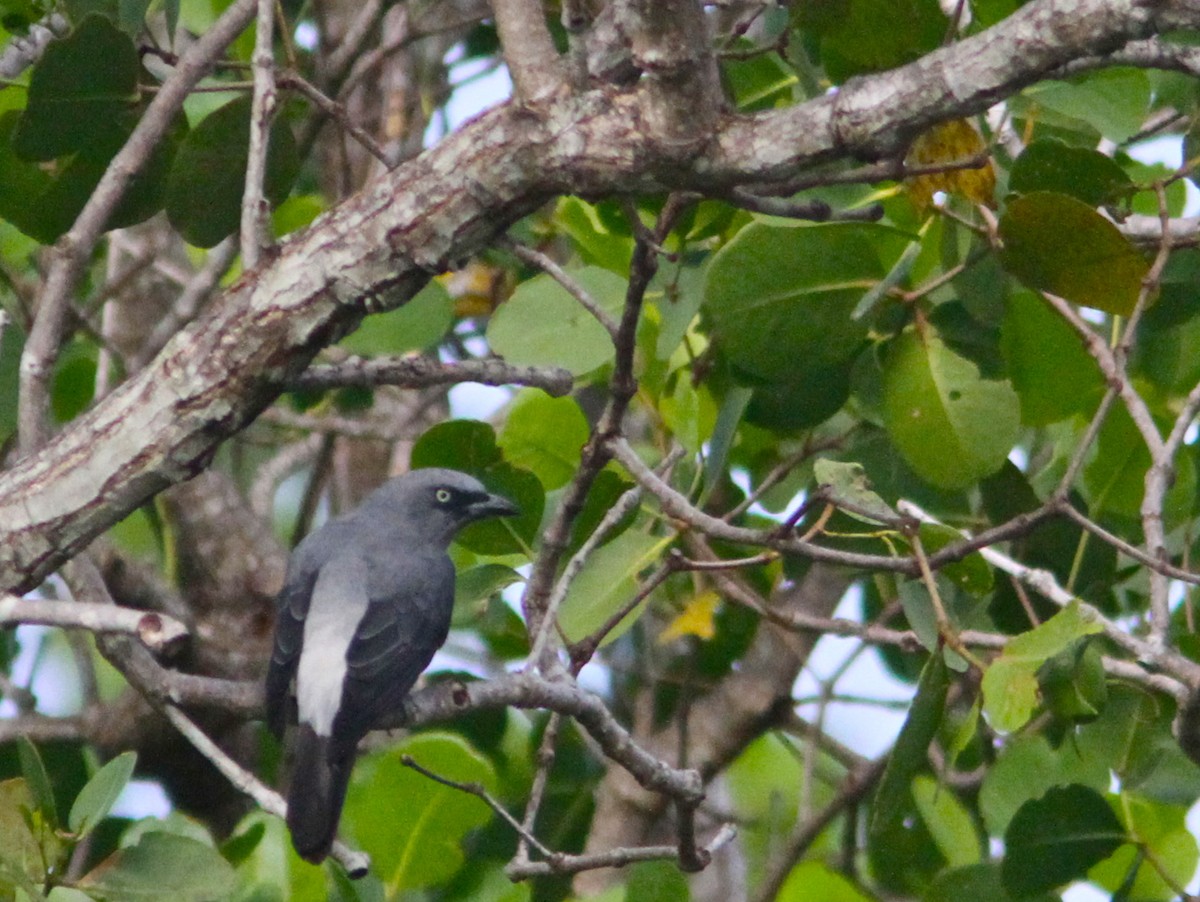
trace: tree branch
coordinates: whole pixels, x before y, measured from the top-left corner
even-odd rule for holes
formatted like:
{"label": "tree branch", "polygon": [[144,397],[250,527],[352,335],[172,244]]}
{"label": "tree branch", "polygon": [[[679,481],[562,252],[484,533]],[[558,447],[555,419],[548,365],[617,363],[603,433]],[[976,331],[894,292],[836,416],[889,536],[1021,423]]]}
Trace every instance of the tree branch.
{"label": "tree branch", "polygon": [[496,357],[447,363],[423,356],[388,358],[352,358],[336,364],[314,365],[295,377],[288,386],[293,390],[327,389],[350,386],[365,387],[388,385],[413,389],[470,382],[493,386],[520,385],[536,387],[557,398],[570,393],[574,379],[569,371],[558,367],[513,366]]}
{"label": "tree branch", "polygon": [[153,651],[160,652],[187,636],[189,630],[182,623],[164,614],[135,610],[107,604],[94,604],[81,601],[28,600],[4,594],[0,599],[0,626],[13,626],[21,624],[36,624],[66,628],[84,629],[96,633],[119,633],[133,636]]}
{"label": "tree branch", "polygon": [[[364,314],[403,304],[429,277],[486,245],[514,221],[557,193],[589,194],[690,189],[784,181],[836,157],[893,155],[912,135],[938,120],[976,112],[1081,53],[1096,53],[1151,34],[1160,22],[1198,24],[1200,13],[1184,0],[1170,0],[1152,7],[1130,0],[1044,0],[1026,5],[994,27],[889,73],[855,79],[839,91],[784,110],[720,118],[702,152],[694,150],[686,163],[643,114],[646,93],[640,82],[622,93],[603,89],[553,102],[553,115],[533,119],[511,103],[484,115],[411,162],[387,173],[284,245],[278,257],[242,277],[201,319],[180,333],[148,367],[76,421],[36,458],[27,458],[0,477],[0,591],[32,586],[97,535],[158,491],[203,467],[219,443],[245,426],[320,349],[354,326]],[[59,304],[75,283],[116,194],[104,187],[86,210],[67,256],[54,264],[44,297]],[[28,350],[25,434],[40,438],[46,373],[58,339],[47,324]],[[211,49],[253,13],[253,1],[238,0],[239,19],[226,19],[192,48]],[[125,182],[128,145],[101,186]],[[182,81],[169,81],[154,103],[187,93]],[[134,134],[150,134],[149,119]]]}
{"label": "tree branch", "polygon": [[123,147],[114,157],[70,230],[58,241],[40,298],[37,315],[22,354],[18,422],[21,453],[27,455],[47,440],[48,382],[62,337],[71,295],[109,218],[131,182],[161,140],[192,88],[212,67],[216,59],[249,23],[258,0],[236,0],[209,29],[181,56],[173,73],[164,81]]}
{"label": "tree branch", "polygon": [[546,25],[542,4],[537,0],[490,0],[505,60],[512,79],[517,98],[522,104],[533,104],[547,99],[560,92],[567,84],[565,71]]}

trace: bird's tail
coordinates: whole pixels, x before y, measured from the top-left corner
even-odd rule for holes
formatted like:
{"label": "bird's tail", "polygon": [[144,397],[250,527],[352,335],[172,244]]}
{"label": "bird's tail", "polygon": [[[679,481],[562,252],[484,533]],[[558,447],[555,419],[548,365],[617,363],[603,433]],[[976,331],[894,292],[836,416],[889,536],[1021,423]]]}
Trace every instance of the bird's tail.
{"label": "bird's tail", "polygon": [[331,738],[319,736],[310,725],[301,723],[298,728],[292,773],[289,789],[286,821],[297,853],[308,862],[319,863],[328,855],[335,836],[346,794],[352,766],[352,756],[337,753],[331,748]]}

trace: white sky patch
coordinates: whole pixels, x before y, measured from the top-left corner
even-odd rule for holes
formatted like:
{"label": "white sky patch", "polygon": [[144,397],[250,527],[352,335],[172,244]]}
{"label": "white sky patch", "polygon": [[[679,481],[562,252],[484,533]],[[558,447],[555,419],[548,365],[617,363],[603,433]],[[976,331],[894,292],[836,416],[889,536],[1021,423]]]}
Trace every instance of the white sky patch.
{"label": "white sky patch", "polygon": [[[1134,159],[1147,165],[1162,164],[1177,170],[1183,163],[1182,139],[1177,136],[1164,136],[1144,141],[1127,148],[1127,153]],[[1185,179],[1186,198],[1184,215],[1192,216],[1200,214],[1200,192],[1190,179]]]}
{"label": "white sky patch", "polygon": [[[904,709],[872,704],[868,700],[887,702],[908,702],[913,698],[915,687],[897,680],[884,665],[877,652],[871,649],[859,654],[837,681],[833,689],[836,695],[862,696],[864,703],[835,701],[826,706],[823,723],[826,731],[835,739],[869,758],[876,758],[889,752],[902,726],[907,713]],[[817,642],[806,667],[795,684],[793,694],[801,699],[819,695],[821,685],[834,675],[862,642],[858,638],[826,635]],[[856,585],[845,594],[834,613],[835,617],[860,620],[861,591]],[[812,722],[819,716],[819,707],[815,702],[798,706],[799,715]]]}

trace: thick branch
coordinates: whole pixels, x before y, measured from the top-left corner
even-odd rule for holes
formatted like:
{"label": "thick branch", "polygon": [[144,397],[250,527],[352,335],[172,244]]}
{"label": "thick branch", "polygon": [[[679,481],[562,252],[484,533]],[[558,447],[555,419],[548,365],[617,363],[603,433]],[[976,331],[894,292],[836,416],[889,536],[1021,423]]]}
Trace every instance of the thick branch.
{"label": "thick branch", "polygon": [[[158,491],[203,468],[221,441],[240,430],[295,377],[319,349],[353,327],[364,314],[400,305],[433,274],[487,245],[501,230],[557,193],[632,193],[674,187],[694,190],[786,179],[809,167],[842,156],[878,157],[933,121],[977,111],[1068,61],[1150,35],[1156,13],[1176,23],[1200,21],[1200,11],[1184,0],[1150,7],[1132,0],[1047,0],[1026,5],[995,27],[897,70],[856,80],[838,93],[783,110],[719,120],[707,149],[682,162],[676,146],[655,132],[644,111],[645,91],[640,83],[624,93],[609,87],[550,103],[542,119],[509,104],[481,117],[417,159],[381,177],[282,247],[280,255],[240,278],[203,316],[169,343],[155,361],[47,446],[0,477],[0,591],[32,586],[100,533]],[[71,265],[53,282],[64,295],[74,283],[79,268]]]}

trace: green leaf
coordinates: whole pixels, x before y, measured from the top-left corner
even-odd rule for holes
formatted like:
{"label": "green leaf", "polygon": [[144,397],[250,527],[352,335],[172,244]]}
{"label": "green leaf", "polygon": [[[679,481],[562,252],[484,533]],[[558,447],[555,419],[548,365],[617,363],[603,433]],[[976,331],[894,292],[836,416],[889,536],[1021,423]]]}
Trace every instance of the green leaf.
{"label": "green leaf", "polygon": [[876,835],[888,832],[899,819],[907,806],[913,777],[928,766],[928,748],[936,734],[942,719],[949,686],[948,670],[942,656],[934,653],[928,659],[921,673],[916,695],[883,774],[873,803],[870,827],[871,832]]}
{"label": "green leaf", "polygon": [[[1120,810],[1121,819],[1130,835],[1137,837],[1140,847],[1128,844],[1089,871],[1088,877],[1114,893],[1125,882],[1137,856],[1141,859],[1127,897],[1135,900],[1176,899],[1175,887],[1187,885],[1194,876],[1200,855],[1196,838],[1187,827],[1188,805],[1166,805],[1129,793],[1122,793]],[[1142,848],[1153,854],[1153,864],[1142,852]],[[1159,868],[1160,866],[1172,883],[1168,884]]]}
{"label": "green leaf", "polygon": [[876,225],[843,223],[802,226],[778,226],[757,222],[743,229],[715,255],[707,271],[703,309],[712,322],[714,336],[735,367],[766,381],[794,383],[797,370],[827,369],[852,357],[866,337],[869,324],[850,318],[859,298],[887,273],[881,257],[893,258],[902,250],[897,232]]}
{"label": "green leaf", "polygon": [[858,889],[849,879],[819,861],[804,860],[793,869],[773,902],[870,902],[871,898]]}
{"label": "green leaf", "polygon": [[[212,247],[238,229],[248,156],[251,98],[248,94],[231,101],[210,114],[188,134],[175,157],[167,187],[165,206],[171,223],[189,243],[199,247]],[[294,135],[282,116],[276,116],[271,128],[263,188],[265,197],[274,204],[281,203],[286,197],[299,171],[300,163]]]}
{"label": "green leaf", "polygon": [[798,8],[796,14],[797,25],[820,35],[820,56],[826,72],[836,84],[854,75],[890,69],[911,61],[940,46],[950,24],[936,0],[809,0]]}
{"label": "green leaf", "polygon": [[835,504],[846,502],[852,504],[855,509],[846,511],[851,516],[865,523],[882,523],[893,522],[899,518],[899,514],[870,488],[870,482],[862,465],[855,462],[844,462],[820,458],[814,462],[813,471],[818,487],[826,492],[828,498]]}
{"label": "green leaf", "polygon": [[[1005,890],[1001,877],[1001,863],[990,861],[941,871],[923,898],[923,902],[962,902],[966,900],[973,902],[1014,902],[1014,898]],[[1049,893],[1025,898],[1022,902],[1061,902],[1059,895]]]}
{"label": "green leaf", "polygon": [[[980,552],[972,552],[958,561],[950,562],[942,567],[939,573],[964,591],[976,596],[981,596],[991,591],[994,586],[994,571]],[[919,534],[923,548],[929,554],[933,554],[945,547],[965,540],[966,536],[961,532],[951,527],[940,524],[922,523],[919,528]]]}
{"label": "green leaf", "polygon": [[118,850],[79,882],[79,886],[96,898],[113,902],[159,902],[165,898],[175,902],[208,902],[229,897],[235,887],[236,878],[232,867],[210,846],[192,839],[172,833],[153,831],[144,833],[136,845]]}
{"label": "green leaf", "polygon": [[494,793],[497,779],[491,763],[457,735],[432,732],[410,737],[389,750],[359,760],[348,795],[344,820],[345,828],[371,857],[373,871],[386,884],[389,896],[442,883],[458,871],[465,859],[462,843],[469,832],[489,822],[493,813],[481,799],[437,782],[402,764],[405,755],[439,776],[462,783],[475,783]]}
{"label": "green leaf", "polygon": [[422,351],[439,343],[449,328],[453,319],[454,303],[447,291],[439,282],[430,281],[421,291],[398,309],[366,317],[355,331],[339,342],[339,346],[352,353],[366,356],[383,355],[400,355],[412,351]]}
{"label": "green leaf", "polygon": [[1002,864],[1002,878],[1007,891],[1014,896],[1026,896],[1047,891],[1085,875],[1089,868],[1111,855],[1126,839],[1126,834],[1109,805],[1099,793],[1085,786],[1074,785],[1049,789],[1042,798],[1025,803],[1013,819],[1005,834],[1005,857]]}
{"label": "green leaf", "polygon": [[1078,304],[1125,316],[1132,311],[1149,269],[1148,261],[1120,232],[1115,225],[1087,204],[1067,195],[1050,192],[1036,192],[1015,198],[1008,204],[999,224],[999,233],[1004,245],[1001,260],[1008,271],[1036,290],[1045,290]]}
{"label": "green leaf", "polygon": [[137,759],[136,752],[124,752],[109,761],[88,781],[74,801],[68,819],[69,830],[81,837],[87,835],[104,819],[133,774]]}
{"label": "green leaf", "polygon": [[464,626],[475,620],[491,598],[507,586],[521,581],[522,577],[517,571],[505,565],[492,563],[487,563],[466,569],[458,573],[455,587],[454,626]]}
{"label": "green leaf", "polygon": [[[1102,512],[1132,519],[1140,517],[1145,488],[1145,477],[1151,463],[1150,454],[1137,427],[1124,407],[1116,404],[1103,424],[1097,439],[1096,450],[1083,469],[1082,488],[1094,517]],[[1170,530],[1188,518],[1195,502],[1196,476],[1194,458],[1189,454],[1177,454],[1174,460],[1175,467],[1174,478],[1164,497],[1163,514],[1166,527]]]}
{"label": "green leaf", "polygon": [[[571,540],[569,546],[572,551],[579,548],[598,527],[600,523],[620,497],[628,490],[633,487],[634,483],[620,475],[616,470],[607,468],[599,473],[592,483],[582,509],[573,526]],[[607,534],[604,543],[611,541],[631,526],[637,517],[636,506],[618,522]]]}
{"label": "green leaf", "polygon": [[1013,732],[1025,724],[1039,703],[1037,671],[1049,658],[1057,654],[1077,639],[1100,632],[1102,628],[1077,602],[1073,602],[1038,627],[1011,639],[1001,654],[989,665],[982,682],[984,709],[993,728],[1003,732]]}
{"label": "green leaf", "polygon": [[1134,189],[1132,179],[1113,159],[1093,149],[1074,147],[1056,139],[1042,139],[1029,144],[1014,163],[1009,178],[1009,190],[1024,194],[1039,192],[1056,192],[1074,197],[1089,206],[1096,207],[1111,203],[1131,193]]}
{"label": "green leaf", "polygon": [[97,348],[83,339],[77,339],[66,347],[55,362],[52,384],[51,405],[55,418],[60,422],[68,422],[86,409],[90,404],[94,395],[97,371]]}
{"label": "green leaf", "polygon": [[673,861],[648,861],[634,864],[629,870],[629,875],[626,884],[626,899],[641,902],[690,902],[691,897],[686,878]]}
{"label": "green leaf", "polygon": [[785,380],[765,382],[753,376],[742,381],[753,387],[754,391],[746,411],[746,420],[758,426],[778,432],[794,431],[817,426],[838,412],[849,398],[855,359],[851,357],[827,367],[809,366],[805,361],[797,360],[797,366]]}
{"label": "green leaf", "polygon": [[132,40],[107,19],[98,15],[89,15],[65,38],[51,41],[33,72],[28,89],[28,102],[14,136],[14,148],[18,156],[27,161],[46,161],[85,149],[94,144],[111,144],[113,128],[120,123],[124,111],[132,106],[137,99],[138,55]]}
{"label": "green leaf", "polygon": [[75,888],[63,886],[55,886],[50,892],[47,898],[49,902],[95,902],[93,897]]}
{"label": "green leaf", "polygon": [[971,815],[950,789],[928,775],[918,774],[913,778],[911,789],[916,807],[939,850],[951,868],[978,863],[981,859],[982,853],[979,835]]}
{"label": "green leaf", "polygon": [[710,440],[718,415],[716,404],[706,386],[694,384],[691,373],[685,369],[677,373],[672,394],[660,399],[659,410],[667,427],[691,455],[702,454],[703,446]]}
{"label": "green leaf", "polygon": [[615,227],[612,221],[602,216],[598,207],[575,197],[567,197],[559,200],[554,217],[555,224],[572,239],[586,264],[606,269],[623,279],[627,278],[634,241],[628,228]]}
{"label": "green leaf", "polygon": [[[1147,115],[1152,95],[1150,81],[1145,72],[1128,68],[1114,68],[1093,72],[1067,80],[1045,81],[1030,88],[1017,98],[1016,110],[1030,109],[1031,119],[1078,131],[1081,125],[1094,130],[1094,136],[1102,136],[1118,144],[1123,143],[1141,131]],[[1084,134],[1084,144],[1094,144],[1093,135]]]}
{"label": "green leaf", "polygon": [[1025,802],[1039,797],[1052,787],[1075,783],[1089,786],[1098,791],[1106,791],[1111,781],[1110,763],[1090,749],[1082,749],[1078,743],[1065,742],[1054,749],[1041,734],[1019,734],[1006,741],[999,758],[986,774],[980,791],[979,806],[989,835],[1003,835],[1018,810]]}
{"label": "green leaf", "polygon": [[24,233],[43,243],[50,243],[58,237],[53,229],[44,228],[39,212],[38,200],[51,185],[53,179],[40,166],[23,160],[18,157],[12,147],[12,136],[20,121],[21,113],[11,110],[0,116],[0,217],[9,221]]}
{"label": "green leaf", "polygon": [[[569,641],[574,642],[584,639],[602,626],[636,595],[638,574],[652,564],[674,540],[674,536],[654,536],[630,530],[593,553],[571,586],[559,609],[558,622],[563,633]],[[638,612],[634,611],[606,637],[610,642],[633,623]]]}
{"label": "green leaf", "polygon": [[577,402],[571,397],[554,398],[537,388],[525,388],[520,391],[512,402],[503,428],[498,439],[498,444],[506,459],[514,465],[532,471],[548,491],[561,488],[574,476],[580,465],[581,449],[588,439],[589,426]]}
{"label": "green leaf", "polygon": [[1007,301],[1002,327],[1001,348],[1011,381],[1020,401],[1021,419],[1025,425],[1040,426],[1055,422],[1077,413],[1084,413],[1096,405],[1104,389],[1104,380],[1095,361],[1084,348],[1076,332],[1044,301],[1032,292],[1014,291]]}
{"label": "green leaf", "polygon": [[1078,641],[1047,660],[1037,673],[1040,690],[1046,706],[1063,723],[1082,723],[1094,720],[1107,703],[1107,681],[1099,644],[1093,641]]}
{"label": "green leaf", "polygon": [[[798,83],[797,76],[776,53],[756,53],[745,58],[732,57],[723,62],[722,71],[738,109],[743,112],[769,109],[792,100],[794,86]],[[752,42],[742,38],[730,47],[732,51],[754,49]]]}
{"label": "green leaf", "polygon": [[1016,440],[1019,429],[1019,402],[1009,383],[983,379],[975,365],[949,350],[941,340],[933,335],[924,339],[915,331],[908,330],[893,341],[883,365],[883,411],[887,432],[907,463],[923,478],[938,488],[964,488],[1000,469]]}
{"label": "green leaf", "polygon": [[56,829],[58,825],[58,812],[50,779],[38,750],[28,738],[22,736],[18,738],[17,746],[22,774],[29,789],[36,808],[47,825],[52,829]]}
{"label": "green leaf", "polygon": [[46,877],[46,864],[45,853],[36,836],[32,833],[24,812],[32,809],[35,801],[24,778],[0,781],[0,837],[4,838],[0,845],[0,890],[6,882],[14,879],[35,884],[42,884]]}
{"label": "green leaf", "polygon": [[[486,329],[490,348],[511,363],[519,365],[548,365],[564,367],[577,376],[586,374],[611,361],[615,353],[611,337],[605,328],[560,285],[548,275],[539,275],[519,285],[510,298],[502,304],[492,316]],[[628,282],[613,273],[596,266],[568,272],[611,317],[620,317]]]}

